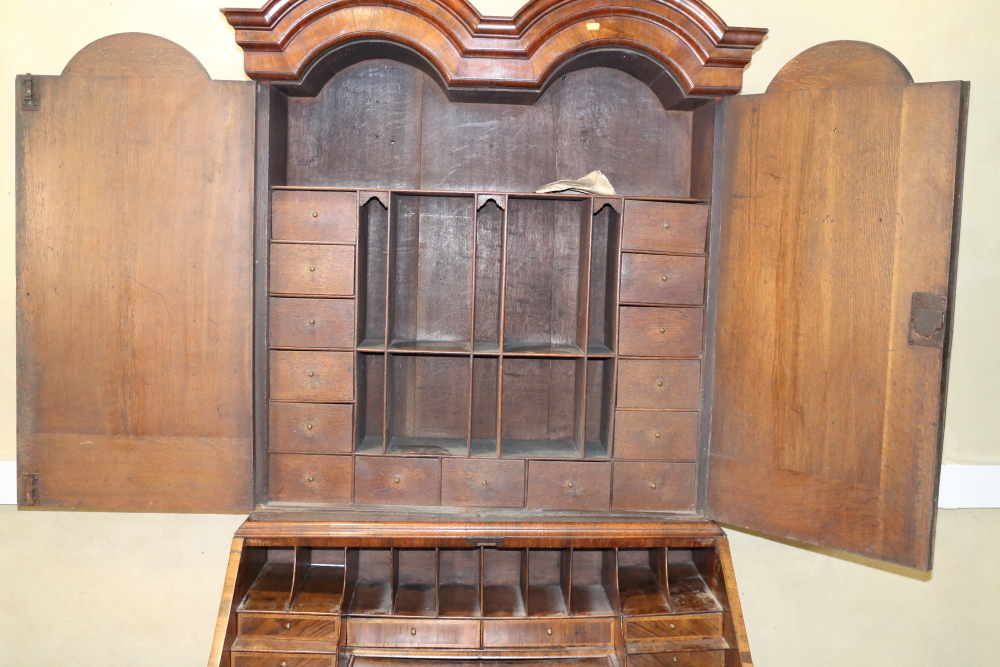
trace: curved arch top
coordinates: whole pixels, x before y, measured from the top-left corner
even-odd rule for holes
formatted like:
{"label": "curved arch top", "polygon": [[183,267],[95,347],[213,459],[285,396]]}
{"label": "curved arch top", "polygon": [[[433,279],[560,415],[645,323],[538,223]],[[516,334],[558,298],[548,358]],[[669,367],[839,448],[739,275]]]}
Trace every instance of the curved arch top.
{"label": "curved arch top", "polygon": [[490,89],[537,95],[553,76],[564,71],[581,55],[604,52],[641,54],[643,59],[657,64],[675,80],[682,96],[712,96],[734,94],[741,89],[743,69],[766,33],[766,29],[729,27],[702,0],[634,0],[611,4],[606,0],[532,0],[513,17],[484,17],[466,0],[270,0],[262,9],[223,9],[245,55],[245,71],[250,78],[294,85],[302,83],[308,72],[329,51],[360,42],[389,42],[415,52],[435,69],[449,91]]}

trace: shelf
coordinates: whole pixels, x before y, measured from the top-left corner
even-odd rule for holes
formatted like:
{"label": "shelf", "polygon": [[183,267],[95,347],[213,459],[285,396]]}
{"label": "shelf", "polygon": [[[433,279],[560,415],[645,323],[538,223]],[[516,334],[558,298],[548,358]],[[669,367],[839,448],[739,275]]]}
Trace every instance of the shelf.
{"label": "shelf", "polygon": [[393,340],[387,349],[391,352],[423,353],[430,354],[469,354],[472,350],[470,343],[457,341],[403,340]]}
{"label": "shelf", "polygon": [[[429,190],[409,188],[366,188],[365,191],[379,191],[400,195],[427,196],[448,196],[465,197],[479,194],[530,199],[555,199],[577,201],[588,199],[615,200],[624,198],[645,201],[702,204],[709,203],[706,198],[643,196],[620,193],[610,196],[579,194],[575,193],[544,193],[484,190]],[[309,185],[277,185],[271,187],[271,191],[278,190],[305,191],[326,191],[357,192],[358,188],[335,186]]]}
{"label": "shelf", "polygon": [[467,456],[468,444],[465,439],[452,438],[407,437],[394,436],[390,440],[386,453],[392,455],[427,456]]}
{"label": "shelf", "polygon": [[519,357],[517,356],[529,357],[533,356],[542,357],[571,358],[584,357],[584,352],[579,346],[573,345],[539,344],[509,344],[504,347],[503,356]]}

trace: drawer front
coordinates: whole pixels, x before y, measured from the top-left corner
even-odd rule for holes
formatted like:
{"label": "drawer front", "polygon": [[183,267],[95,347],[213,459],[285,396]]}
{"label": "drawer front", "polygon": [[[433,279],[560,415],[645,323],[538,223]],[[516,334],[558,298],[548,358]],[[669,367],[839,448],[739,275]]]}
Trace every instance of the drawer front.
{"label": "drawer front", "polygon": [[424,458],[358,456],[355,461],[356,503],[407,505],[438,505],[440,480],[438,459]]}
{"label": "drawer front", "polygon": [[356,337],[354,317],[355,303],[353,299],[284,298],[272,297],[269,301],[269,347],[312,348],[353,348]]}
{"label": "drawer front", "polygon": [[523,507],[525,495],[524,488],[525,461],[509,460],[485,460],[448,458],[442,460],[442,481],[441,504],[447,506],[470,507]]}
{"label": "drawer front", "polygon": [[330,296],[352,296],[354,292],[354,269],[355,247],[346,245],[311,245],[272,243],[270,247],[270,293],[275,294]]}
{"label": "drawer front", "polygon": [[480,621],[418,620],[346,619],[345,624],[348,645],[362,647],[427,647],[450,648],[480,648]]}
{"label": "drawer front", "polygon": [[336,667],[336,654],[323,655],[319,654],[299,654],[232,652],[232,667]]}
{"label": "drawer front", "polygon": [[624,209],[622,247],[626,250],[667,251],[689,253],[701,253],[705,251],[709,213],[708,205],[626,200]]}
{"label": "drawer front", "polygon": [[703,343],[703,308],[679,308],[623,306],[620,310],[619,331],[619,352],[620,356],[653,357],[687,357],[696,358],[701,356]]}
{"label": "drawer front", "polygon": [[618,371],[617,404],[619,408],[697,410],[701,400],[700,373],[700,362],[696,360],[620,360]]}
{"label": "drawer front", "polygon": [[699,413],[695,412],[657,411],[650,410],[634,411],[617,410],[615,417],[614,458],[619,459],[673,461],[693,461],[697,457]]}
{"label": "drawer front", "polygon": [[533,508],[597,510],[607,510],[610,504],[611,482],[611,463],[594,462],[531,461],[528,465],[527,506]]}
{"label": "drawer front", "polygon": [[701,615],[642,617],[625,618],[625,633],[627,642],[658,641],[680,639],[722,637],[722,616],[718,614]]}
{"label": "drawer front", "polygon": [[349,504],[351,500],[351,477],[352,465],[350,456],[272,453],[269,457],[269,499],[273,501],[288,502]]}
{"label": "drawer front", "polygon": [[321,454],[342,453],[350,453],[352,449],[352,425],[353,405],[347,404],[286,403],[271,402],[269,412],[269,451],[275,452]]}
{"label": "drawer front", "polygon": [[504,621],[484,620],[483,625],[483,648],[524,647],[579,647],[610,646],[612,642],[611,619],[575,620],[520,620]]}
{"label": "drawer front", "polygon": [[725,667],[725,651],[718,650],[716,651],[694,651],[663,653],[633,654],[627,655],[627,667]]}
{"label": "drawer front", "polygon": [[294,191],[272,191],[271,238],[275,240],[354,243],[357,237],[358,215],[357,193],[352,192]]}
{"label": "drawer front", "polygon": [[270,398],[276,400],[311,402],[335,402],[352,401],[354,397],[354,354],[346,352],[270,351]]}
{"label": "drawer front", "polygon": [[634,462],[620,461],[614,463],[613,510],[662,511],[671,511],[684,512],[694,510],[696,491],[696,463]]}
{"label": "drawer front", "polygon": [[630,303],[640,303],[674,305],[702,305],[704,299],[705,257],[652,255],[631,253],[623,253],[622,257],[620,301]]}
{"label": "drawer front", "polygon": [[238,632],[240,636],[247,636],[304,640],[339,641],[339,634],[340,622],[338,617],[303,617],[286,614],[276,615],[269,615],[240,613],[238,621]]}

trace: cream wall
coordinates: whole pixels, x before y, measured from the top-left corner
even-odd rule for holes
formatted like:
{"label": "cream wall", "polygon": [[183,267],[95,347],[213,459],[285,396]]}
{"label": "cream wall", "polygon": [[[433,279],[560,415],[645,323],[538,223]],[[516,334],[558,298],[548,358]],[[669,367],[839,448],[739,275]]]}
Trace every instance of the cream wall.
{"label": "cream wall", "polygon": [[[201,665],[206,658],[231,535],[242,517],[230,516],[33,512],[0,506],[0,665]],[[972,82],[965,195],[945,456],[952,463],[1000,463],[1000,347],[992,339],[1000,324],[1000,229],[988,207],[1000,184],[999,68],[992,54],[992,27],[1000,23],[1000,3],[990,0],[944,3],[936,0],[712,0],[711,5],[731,25],[762,26],[772,30],[746,73],[745,93],[761,92],[781,65],[810,45],[838,38],[876,42],[898,56],[918,81],[964,79]],[[996,665],[1000,654],[1000,567],[1000,510],[940,511],[935,573],[923,576],[731,530],[734,558],[756,664],[760,667],[849,664],[853,667],[883,666]],[[76,51],[100,36],[125,31],[150,32],[176,41],[197,56],[214,78],[242,78],[241,55],[213,0],[105,0],[20,3],[3,0],[6,26],[0,48],[0,81],[11,87],[16,73],[57,74]],[[14,459],[14,104],[0,105],[0,460]],[[478,0],[483,13],[511,14],[517,4],[503,0]]]}

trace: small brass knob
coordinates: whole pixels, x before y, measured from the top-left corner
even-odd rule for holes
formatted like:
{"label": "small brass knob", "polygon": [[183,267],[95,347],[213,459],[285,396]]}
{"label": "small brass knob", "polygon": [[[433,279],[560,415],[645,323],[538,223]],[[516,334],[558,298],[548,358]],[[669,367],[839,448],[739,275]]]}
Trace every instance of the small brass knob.
{"label": "small brass knob", "polygon": [[[313,424],[310,423],[306,425],[307,430],[312,430],[313,428]],[[660,434],[657,434],[657,438],[659,435]]]}
{"label": "small brass knob", "polygon": [[661,327],[659,329],[659,333],[665,333],[665,328]]}
{"label": "small brass knob", "polygon": [[659,438],[661,437],[661,433],[659,432],[654,432],[654,436],[655,438]]}
{"label": "small brass knob", "polygon": [[410,632],[412,636],[413,635],[416,635],[417,631],[416,628],[411,628]]}
{"label": "small brass knob", "polygon": [[[314,266],[310,266],[309,269],[309,271],[314,272],[316,269],[316,267]],[[666,279],[665,277],[664,279]]]}
{"label": "small brass knob", "polygon": [[678,662],[678,659],[675,655],[673,658],[673,662]]}
{"label": "small brass knob", "polygon": [[667,222],[663,222],[662,224],[662,228],[664,229],[668,229],[670,228],[670,224]]}
{"label": "small brass knob", "polygon": [[666,281],[668,280],[668,276],[664,275],[661,276],[661,281]]}
{"label": "small brass knob", "polygon": [[[314,325],[315,323],[315,319],[309,319],[308,322],[310,325]],[[662,330],[661,331],[662,333]]]}
{"label": "small brass knob", "polygon": [[654,482],[649,484],[651,489],[656,489],[656,483]]}
{"label": "small brass knob", "polygon": [[314,372],[312,371],[308,371],[307,373],[308,377],[314,377]]}
{"label": "small brass knob", "polygon": [[670,629],[676,629],[676,628],[675,624],[672,623],[669,625]]}
{"label": "small brass knob", "polygon": [[318,217],[318,212],[314,211],[311,215],[315,218],[316,217]]}
{"label": "small brass knob", "polygon": [[482,481],[482,485],[484,486],[488,486],[488,480],[484,479]]}
{"label": "small brass knob", "polygon": [[287,667],[287,661],[283,661],[281,664],[281,667]]}
{"label": "small brass knob", "polygon": [[550,635],[554,634],[553,633],[552,629],[550,628],[547,629],[547,634]]}
{"label": "small brass knob", "polygon": [[570,488],[572,488],[574,487],[574,483],[571,481],[566,485]]}
{"label": "small brass knob", "polygon": [[312,476],[310,476],[306,479],[310,482],[312,482],[314,481],[314,477]]}
{"label": "small brass knob", "polygon": [[290,623],[286,623],[285,625],[285,629],[290,629],[291,626]]}
{"label": "small brass knob", "polygon": [[399,484],[400,483],[400,479],[397,475],[393,478],[393,482],[397,484]]}
{"label": "small brass knob", "polygon": [[662,387],[663,384],[662,380],[657,380],[656,382],[656,386],[661,387]]}

